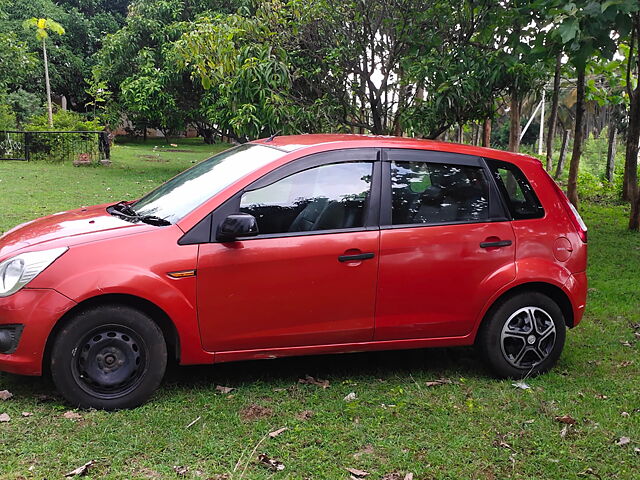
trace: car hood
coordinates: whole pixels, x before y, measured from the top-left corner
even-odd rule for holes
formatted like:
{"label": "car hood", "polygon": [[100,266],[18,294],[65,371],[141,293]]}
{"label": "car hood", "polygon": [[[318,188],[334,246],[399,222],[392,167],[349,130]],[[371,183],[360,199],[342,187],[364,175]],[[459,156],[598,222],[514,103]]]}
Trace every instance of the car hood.
{"label": "car hood", "polygon": [[115,234],[119,236],[132,233],[137,233],[148,229],[159,228],[143,223],[132,223],[111,215],[105,209],[110,204],[106,204],[58,213],[22,224],[10,230],[0,237],[0,258],[27,247],[47,243],[46,249],[61,246],[69,246]]}

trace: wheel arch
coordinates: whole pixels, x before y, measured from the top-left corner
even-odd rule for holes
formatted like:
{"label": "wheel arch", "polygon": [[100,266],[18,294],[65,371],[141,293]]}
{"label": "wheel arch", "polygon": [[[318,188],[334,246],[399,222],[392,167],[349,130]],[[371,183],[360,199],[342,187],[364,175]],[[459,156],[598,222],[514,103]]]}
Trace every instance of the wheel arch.
{"label": "wheel arch", "polygon": [[63,315],[56,323],[47,338],[43,359],[43,370],[48,372],[53,344],[59,332],[74,316],[80,312],[104,305],[121,305],[136,309],[148,315],[160,328],[166,343],[169,358],[173,358],[178,362],[180,359],[180,339],[177,328],[170,317],[165,311],[149,300],[136,296],[128,294],[105,294],[89,298],[77,304]]}
{"label": "wheel arch", "polygon": [[518,294],[525,292],[536,292],[544,294],[553,300],[559,307],[564,317],[565,323],[568,328],[573,328],[574,324],[574,310],[568,295],[559,287],[553,284],[545,282],[527,282],[515,286],[502,293],[498,298],[494,300],[483,316],[478,328],[478,331],[494,311],[502,304],[509,299]]}

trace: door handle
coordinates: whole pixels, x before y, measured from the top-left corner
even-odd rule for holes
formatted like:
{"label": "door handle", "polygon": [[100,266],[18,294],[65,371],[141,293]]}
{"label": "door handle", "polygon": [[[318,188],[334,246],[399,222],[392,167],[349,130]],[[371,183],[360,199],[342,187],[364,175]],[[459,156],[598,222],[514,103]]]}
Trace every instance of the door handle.
{"label": "door handle", "polygon": [[339,262],[348,262],[365,260],[374,258],[375,254],[373,253],[363,253],[359,254],[347,255],[342,255],[338,257]]}
{"label": "door handle", "polygon": [[481,248],[495,248],[508,246],[512,245],[512,241],[510,240],[498,240],[500,241],[481,242],[480,245]]}

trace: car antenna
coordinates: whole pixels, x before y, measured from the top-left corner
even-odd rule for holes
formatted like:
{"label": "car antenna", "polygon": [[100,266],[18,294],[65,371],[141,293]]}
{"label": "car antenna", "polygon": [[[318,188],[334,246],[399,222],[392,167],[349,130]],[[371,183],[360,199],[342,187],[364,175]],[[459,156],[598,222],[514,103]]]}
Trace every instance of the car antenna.
{"label": "car antenna", "polygon": [[264,143],[267,143],[273,141],[274,138],[279,135],[280,131],[277,131],[271,135]]}

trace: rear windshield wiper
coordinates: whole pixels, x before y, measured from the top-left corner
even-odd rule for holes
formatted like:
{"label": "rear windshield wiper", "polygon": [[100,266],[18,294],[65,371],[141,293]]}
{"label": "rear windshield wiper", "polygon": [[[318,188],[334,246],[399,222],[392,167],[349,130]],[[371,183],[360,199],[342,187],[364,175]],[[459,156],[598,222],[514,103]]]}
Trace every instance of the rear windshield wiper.
{"label": "rear windshield wiper", "polygon": [[122,201],[107,208],[108,213],[114,214],[130,221],[141,221],[148,224],[159,226],[166,226],[172,224],[168,220],[152,215],[141,215],[134,210],[127,202]]}

